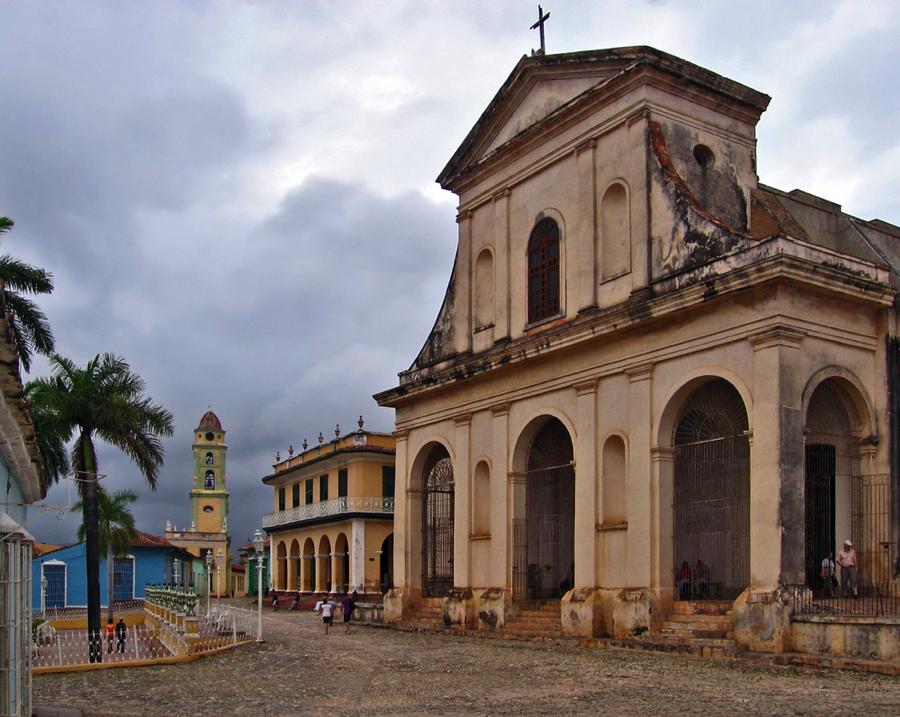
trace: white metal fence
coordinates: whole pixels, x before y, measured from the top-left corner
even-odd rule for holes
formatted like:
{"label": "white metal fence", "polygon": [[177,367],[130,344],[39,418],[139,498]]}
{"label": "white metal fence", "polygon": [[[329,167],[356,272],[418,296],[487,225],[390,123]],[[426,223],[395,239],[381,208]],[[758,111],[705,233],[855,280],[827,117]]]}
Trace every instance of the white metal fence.
{"label": "white metal fence", "polygon": [[31,675],[29,646],[31,641],[31,561],[32,543],[13,534],[3,536],[0,553],[0,716],[5,717],[18,717],[31,715]]}

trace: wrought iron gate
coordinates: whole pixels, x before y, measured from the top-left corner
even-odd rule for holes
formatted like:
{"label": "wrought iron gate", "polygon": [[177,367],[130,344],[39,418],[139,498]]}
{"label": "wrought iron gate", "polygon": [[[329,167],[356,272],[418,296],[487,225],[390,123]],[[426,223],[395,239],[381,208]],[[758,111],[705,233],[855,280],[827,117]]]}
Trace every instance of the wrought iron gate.
{"label": "wrought iron gate", "polygon": [[822,561],[830,554],[833,561],[835,548],[835,501],[836,449],[834,445],[826,444],[807,444],[805,454],[805,562],[806,584],[816,592],[830,594],[832,585],[823,585],[821,575]]}
{"label": "wrought iron gate", "polygon": [[716,378],[697,389],[686,405],[676,427],[674,465],[674,577],[677,599],[734,599],[749,583],[749,499],[750,489],[748,423],[743,401],[732,385]]}
{"label": "wrought iron gate", "polygon": [[426,469],[422,511],[423,521],[423,594],[428,597],[444,597],[453,586],[453,554],[454,482],[452,463],[445,449],[439,448],[434,451]]}

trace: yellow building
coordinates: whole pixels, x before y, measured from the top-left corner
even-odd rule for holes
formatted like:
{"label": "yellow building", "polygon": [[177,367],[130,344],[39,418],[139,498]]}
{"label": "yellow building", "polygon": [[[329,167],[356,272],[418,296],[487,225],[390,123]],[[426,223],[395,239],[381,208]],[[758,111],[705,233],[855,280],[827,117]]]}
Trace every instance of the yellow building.
{"label": "yellow building", "polygon": [[197,563],[199,572],[194,577],[194,582],[204,594],[208,588],[215,595],[227,595],[232,588],[230,540],[227,533],[228,500],[229,494],[226,488],[226,453],[225,432],[218,417],[211,411],[206,411],[194,432],[193,451],[193,473],[190,494],[192,521],[190,527],[179,531],[171,522],[167,522],[165,536],[172,544],[185,549],[204,560],[208,552],[212,553],[213,560],[209,570],[199,567],[205,565],[202,561]]}
{"label": "yellow building", "polygon": [[273,567],[271,584],[277,591],[322,592],[337,593],[353,591],[366,594],[380,594],[392,586],[393,566],[393,527],[395,442],[391,435],[364,431],[361,417],[358,431],[341,437],[337,430],[335,439],[326,444],[320,433],[318,445],[281,461],[277,454],[272,473],[261,480],[273,488],[273,512],[263,516],[263,527],[270,536],[270,563]]}

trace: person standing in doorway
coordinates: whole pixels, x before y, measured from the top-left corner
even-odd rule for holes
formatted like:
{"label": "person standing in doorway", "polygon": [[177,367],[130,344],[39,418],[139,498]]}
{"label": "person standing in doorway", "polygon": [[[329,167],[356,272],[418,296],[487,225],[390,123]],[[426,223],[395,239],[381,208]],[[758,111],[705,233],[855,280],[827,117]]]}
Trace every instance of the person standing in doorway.
{"label": "person standing in doorway", "polygon": [[837,558],[837,562],[841,569],[841,592],[842,596],[846,596],[848,587],[852,590],[853,597],[857,597],[858,587],[857,564],[857,554],[850,540],[845,540],[843,547]]}
{"label": "person standing in doorway", "polygon": [[120,618],[115,627],[116,645],[116,652],[125,654],[125,644],[127,632],[127,628],[123,618]]}
{"label": "person standing in doorway", "polygon": [[836,577],[836,572],[835,563],[833,557],[833,553],[829,552],[821,564],[820,574],[822,587],[822,596],[828,598],[833,597],[833,589]]}

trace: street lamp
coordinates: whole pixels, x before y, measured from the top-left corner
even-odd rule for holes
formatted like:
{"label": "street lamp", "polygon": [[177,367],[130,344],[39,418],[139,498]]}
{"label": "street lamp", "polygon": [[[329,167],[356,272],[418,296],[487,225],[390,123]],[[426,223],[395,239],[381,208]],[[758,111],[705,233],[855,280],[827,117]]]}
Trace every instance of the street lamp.
{"label": "street lamp", "polygon": [[258,604],[258,626],[256,642],[263,642],[262,637],[262,599],[263,601],[262,582],[264,547],[265,537],[263,531],[258,527],[254,533],[253,540],[257,563]]}
{"label": "street lamp", "polygon": [[216,569],[217,571],[217,598],[221,598],[222,594],[222,564],[224,557],[224,552],[222,547],[219,547],[217,551]]}
{"label": "street lamp", "polygon": [[173,561],[173,581],[176,588],[180,588],[180,576],[181,562],[179,558],[175,557]]}
{"label": "street lamp", "polygon": [[213,554],[211,549],[208,549],[205,557],[205,561],[207,572],[207,616],[209,615],[210,607],[210,596],[212,583],[211,578],[211,568],[213,561]]}
{"label": "street lamp", "polygon": [[46,601],[48,581],[47,577],[43,574],[40,581],[41,589],[41,612],[43,617],[46,617]]}

